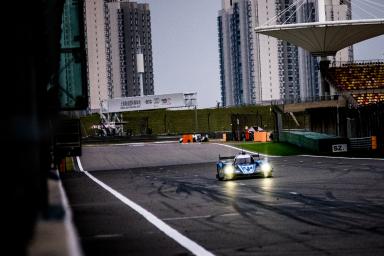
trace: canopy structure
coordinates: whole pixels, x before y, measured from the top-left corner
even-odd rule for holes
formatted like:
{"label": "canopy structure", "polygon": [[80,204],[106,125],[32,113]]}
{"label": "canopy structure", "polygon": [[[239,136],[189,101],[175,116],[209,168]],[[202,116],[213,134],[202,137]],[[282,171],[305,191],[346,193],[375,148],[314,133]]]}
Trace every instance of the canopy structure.
{"label": "canopy structure", "polygon": [[262,27],[256,27],[255,32],[281,39],[307,50],[315,56],[331,56],[336,54],[336,52],[344,48],[368,39],[384,34],[384,19],[373,19],[369,20],[356,20],[336,21],[301,23],[282,25],[277,25]]}

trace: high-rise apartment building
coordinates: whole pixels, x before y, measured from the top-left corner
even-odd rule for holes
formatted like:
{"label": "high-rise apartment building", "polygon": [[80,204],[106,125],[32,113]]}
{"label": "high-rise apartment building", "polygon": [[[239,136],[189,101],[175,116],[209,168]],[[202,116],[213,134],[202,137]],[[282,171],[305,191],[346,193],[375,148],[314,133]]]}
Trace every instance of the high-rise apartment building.
{"label": "high-rise apartment building", "polygon": [[[300,79],[299,56],[299,48],[286,41],[278,40],[278,51],[279,57],[278,61],[279,63],[278,68],[280,84],[280,95],[282,99],[291,100],[295,100],[300,97]],[[278,0],[276,3],[276,8],[278,12],[281,12],[281,15],[277,17],[277,24],[288,24],[297,23],[298,17],[300,15],[295,5],[291,6],[294,0]],[[287,11],[282,13],[282,11],[287,8],[291,8]]]}
{"label": "high-rise apartment building", "polygon": [[[305,50],[289,43],[275,38],[255,33],[254,28],[258,26],[307,22],[313,22],[317,20],[317,0],[298,1],[290,0],[267,0],[263,1],[251,0],[222,0],[222,8],[219,12],[218,19],[221,87],[222,104],[226,106],[246,104],[258,104],[282,99],[292,101],[296,101],[319,96],[320,91],[319,62],[318,58],[313,56]],[[350,19],[350,1],[325,0],[326,6],[327,20],[341,20]],[[331,59],[347,61],[353,57],[352,46],[340,51]]]}
{"label": "high-rise apartment building", "polygon": [[[319,96],[320,92],[320,77],[319,62],[318,57],[314,56],[307,51],[302,48],[294,46],[297,50],[298,54],[298,63],[295,64],[298,66],[298,78],[297,83],[293,83],[292,86],[297,87],[293,94],[286,93],[283,98],[287,100],[295,102],[301,100],[315,99]],[[314,22],[318,19],[316,10],[317,5],[316,0],[311,0],[303,3],[303,6],[297,10],[296,14],[296,18],[293,23],[303,23]],[[287,85],[283,85],[286,90],[290,89]]]}
{"label": "high-rise apartment building", "polygon": [[250,94],[252,88],[247,88],[247,85],[251,85],[248,81],[251,69],[244,68],[244,64],[241,60],[250,58],[249,54],[253,52],[245,48],[245,46],[250,40],[244,38],[244,34],[247,34],[252,28],[248,29],[243,26],[241,28],[240,19],[246,22],[250,20],[244,19],[240,13],[243,12],[239,9],[244,9],[243,2],[232,5],[232,1],[223,1],[223,9],[219,13],[218,19],[219,37],[220,63],[221,89],[222,101],[223,105],[239,105],[251,101],[245,96]]}
{"label": "high-rise apartment building", "polygon": [[[90,109],[95,111],[99,109],[103,100],[122,97],[126,97],[155,94],[154,93],[152,50],[151,27],[150,9],[148,4],[141,4],[124,0],[117,1],[87,0],[85,9],[86,17],[87,42],[88,60],[88,76],[90,96]],[[142,58],[144,70],[138,67],[138,53],[142,54]]]}
{"label": "high-rise apartment building", "polygon": [[[279,71],[281,98],[288,102],[296,102],[311,98],[315,98],[319,96],[319,67],[318,58],[312,55],[307,51],[286,41],[279,40]],[[316,5],[316,0],[303,1],[299,6],[294,4],[295,0],[278,0],[276,7],[281,14],[277,20],[277,24],[288,24],[314,22],[317,20]]]}
{"label": "high-rise apartment building", "polygon": [[[260,57],[256,66],[259,74],[259,78],[256,82],[256,91],[260,96],[256,95],[257,100],[255,104],[260,104],[264,102],[269,102],[281,99],[280,83],[280,79],[278,70],[279,58],[278,40],[273,37],[257,34],[258,42],[258,47],[255,49]],[[256,34],[254,30],[255,27],[262,26],[267,23],[277,15],[276,0],[271,0],[263,1],[251,0],[254,2],[255,10],[254,15],[255,13],[256,26],[254,27],[252,32]]]}
{"label": "high-rise apartment building", "polygon": [[276,9],[273,1],[258,3],[252,0],[222,0],[222,8],[219,12],[218,20],[219,38],[221,91],[222,104],[226,106],[248,104],[256,104],[266,100],[274,100],[280,97],[278,76],[276,72],[272,73],[273,67],[277,67],[277,39],[254,33],[254,28],[263,22],[266,22],[266,18],[274,16]]}
{"label": "high-rise apartment building", "polygon": [[108,99],[107,60],[106,56],[105,25],[105,21],[104,8],[105,2],[100,0],[85,0],[84,8],[86,41],[87,61],[87,68],[89,107],[92,110],[96,110],[100,109],[102,100]]}
{"label": "high-rise apartment building", "polygon": [[[134,2],[124,1],[112,2],[107,3],[106,14],[106,31],[108,78],[108,86],[110,94],[110,98],[123,97],[128,97],[154,94],[152,51],[151,26],[150,12],[148,4],[139,4]],[[139,52],[143,54],[144,66],[143,79],[143,92],[141,91],[140,80],[137,63],[137,55]]]}

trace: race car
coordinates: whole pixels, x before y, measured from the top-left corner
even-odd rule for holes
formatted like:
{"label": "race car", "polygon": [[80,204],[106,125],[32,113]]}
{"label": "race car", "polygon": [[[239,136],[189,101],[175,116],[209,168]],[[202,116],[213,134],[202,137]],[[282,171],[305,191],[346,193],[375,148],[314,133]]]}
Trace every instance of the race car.
{"label": "race car", "polygon": [[234,179],[240,177],[253,177],[251,176],[268,178],[272,176],[273,169],[270,163],[265,159],[261,159],[259,154],[249,154],[243,151],[238,154],[234,156],[227,156],[223,157],[219,155],[219,160],[217,163],[217,171],[216,178],[219,180],[229,180]]}

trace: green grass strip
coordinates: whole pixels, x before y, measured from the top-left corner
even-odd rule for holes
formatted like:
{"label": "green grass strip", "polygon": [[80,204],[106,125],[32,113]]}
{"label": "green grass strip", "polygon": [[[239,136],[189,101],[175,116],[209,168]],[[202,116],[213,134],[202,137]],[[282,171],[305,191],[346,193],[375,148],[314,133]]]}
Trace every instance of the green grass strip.
{"label": "green grass strip", "polygon": [[247,150],[248,150],[264,154],[275,156],[287,156],[305,154],[311,154],[311,151],[309,151],[291,144],[276,142],[266,142],[264,143],[241,143],[233,144],[233,146]]}

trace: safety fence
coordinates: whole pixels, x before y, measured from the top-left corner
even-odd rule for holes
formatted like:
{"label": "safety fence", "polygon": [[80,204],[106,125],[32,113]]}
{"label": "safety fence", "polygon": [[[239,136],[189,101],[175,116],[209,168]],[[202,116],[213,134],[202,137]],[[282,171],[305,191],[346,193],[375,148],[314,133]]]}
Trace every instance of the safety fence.
{"label": "safety fence", "polygon": [[361,138],[349,138],[350,151],[351,150],[368,150],[372,149],[372,141],[371,137],[365,137]]}

